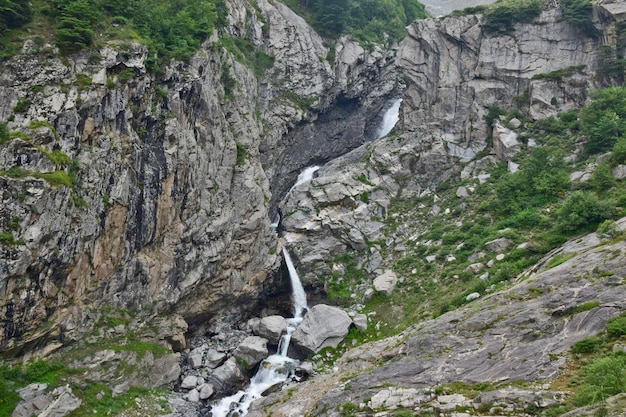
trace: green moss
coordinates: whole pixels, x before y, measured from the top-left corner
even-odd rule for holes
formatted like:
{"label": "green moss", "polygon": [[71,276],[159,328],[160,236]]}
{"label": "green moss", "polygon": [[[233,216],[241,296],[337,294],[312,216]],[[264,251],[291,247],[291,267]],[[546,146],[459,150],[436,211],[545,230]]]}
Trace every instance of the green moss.
{"label": "green moss", "polygon": [[31,104],[30,100],[26,99],[19,99],[13,110],[16,113],[26,113],[28,110]]}
{"label": "green moss", "polygon": [[45,127],[52,131],[54,135],[55,139],[59,140],[59,136],[55,128],[49,122],[42,120],[33,120],[35,121],[31,121],[28,127],[29,129],[33,130],[41,127]]}
{"label": "green moss", "polygon": [[246,160],[250,158],[250,154],[242,143],[238,142],[236,142],[236,165],[238,166],[242,166],[245,164]]}

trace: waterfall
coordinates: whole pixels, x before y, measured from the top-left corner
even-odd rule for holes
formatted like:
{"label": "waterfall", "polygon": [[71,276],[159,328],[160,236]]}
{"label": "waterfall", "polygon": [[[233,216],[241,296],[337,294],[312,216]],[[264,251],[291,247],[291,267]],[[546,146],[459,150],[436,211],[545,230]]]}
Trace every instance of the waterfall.
{"label": "waterfall", "polygon": [[298,176],[296,181],[292,187],[290,189],[287,194],[288,194],[294,189],[298,186],[307,182],[311,180],[312,179],[315,172],[321,168],[318,166],[311,166],[306,168],[298,175]]}
{"label": "waterfall", "polygon": [[288,380],[292,370],[299,366],[299,361],[288,357],[287,354],[292,334],[303,320],[303,316],[307,308],[306,294],[300,280],[287,249],[283,246],[284,258],[289,272],[294,300],[294,317],[286,320],[287,332],[280,340],[277,353],[269,356],[261,363],[257,372],[251,379],[249,386],[233,395],[222,399],[211,408],[212,417],[242,417],[246,415],[251,404],[255,400],[261,398],[264,392],[273,386]]}
{"label": "waterfall", "polygon": [[383,117],[382,123],[378,130],[377,139],[384,137],[389,134],[399,120],[399,109],[403,98],[399,98],[387,109]]}
{"label": "waterfall", "polygon": [[288,251],[283,245],[283,253],[284,257],[288,270],[290,276],[292,288],[292,292],[294,297],[294,319],[301,319],[305,310],[307,309],[307,303],[306,294],[302,285],[298,274],[294,266]]}

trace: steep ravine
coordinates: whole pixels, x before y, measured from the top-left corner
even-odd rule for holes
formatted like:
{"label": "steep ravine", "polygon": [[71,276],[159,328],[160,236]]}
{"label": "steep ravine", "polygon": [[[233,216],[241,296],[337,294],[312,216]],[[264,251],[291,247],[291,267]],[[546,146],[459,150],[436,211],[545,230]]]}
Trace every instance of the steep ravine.
{"label": "steep ravine", "polygon": [[[144,64],[147,52],[143,46],[126,42],[108,44],[95,53],[88,51],[65,58],[43,56],[27,44],[22,54],[2,63],[0,118],[17,137],[0,146],[0,169],[21,168],[20,175],[2,175],[2,231],[10,229],[16,243],[1,246],[0,271],[1,308],[4,320],[0,343],[4,352],[47,334],[41,345],[62,337],[66,342],[79,337],[90,321],[89,309],[106,305],[134,310],[182,315],[191,326],[217,329],[248,314],[260,300],[280,288],[275,238],[269,223],[268,209],[299,169],[313,161],[323,161],[361,144],[366,136],[362,120],[375,117],[393,91],[393,80],[378,82],[391,52],[377,49],[372,53],[347,40],[339,41],[334,67],[324,60],[328,52],[321,38],[297,15],[280,3],[259,2],[260,12],[244,1],[232,1],[225,35],[235,35],[247,27],[251,43],[276,59],[273,67],[258,77],[224,48],[213,46],[217,38],[209,40],[189,64],[174,64],[159,76],[147,73]],[[322,120],[358,121],[354,133],[341,138],[337,122],[325,128]],[[57,170],[76,177],[66,186],[40,178]],[[55,150],[66,159],[59,162],[45,155]],[[235,87],[224,88],[223,77],[234,79]],[[345,100],[353,102],[349,113],[343,108]],[[312,146],[294,152],[304,142]],[[28,103],[27,110],[19,109],[18,103]],[[53,45],[42,48],[54,54]],[[348,78],[361,80],[349,85]]]}
{"label": "steep ravine", "polygon": [[[189,63],[173,63],[159,76],[146,71],[147,48],[131,42],[116,42],[67,57],[59,57],[51,44],[38,51],[28,42],[20,55],[0,63],[0,118],[14,134],[9,142],[0,144],[0,231],[11,234],[13,240],[0,246],[0,353],[7,357],[43,356],[89,345],[83,358],[71,358],[74,368],[87,370],[83,378],[128,390],[128,384],[154,387],[169,383],[190,391],[213,382],[220,395],[238,389],[252,370],[230,355],[249,334],[247,318],[277,313],[267,301],[286,292],[279,247],[269,219],[276,209],[284,214],[280,229],[307,286],[319,298],[325,295],[326,278],[342,267],[333,258],[358,254],[364,290],[414,242],[402,227],[387,235],[384,222],[395,198],[430,195],[438,184],[450,179],[478,180],[498,158],[488,139],[492,128],[484,118],[491,108],[522,106],[534,120],[582,106],[591,90],[620,81],[603,75],[602,46],[621,47],[614,23],[624,16],[608,7],[595,9],[594,23],[602,36],[585,36],[562,20],[556,8],[545,11],[536,23],[516,25],[514,33],[485,33],[481,14],[414,21],[400,45],[367,49],[342,37],[336,44],[333,63],[323,39],[287,7],[278,2],[230,0],[228,25],[208,40]],[[617,278],[624,276],[624,242],[602,242],[592,234],[571,260],[554,269],[544,268],[510,288],[435,319],[425,319],[398,336],[346,352],[333,371],[274,394],[253,406],[252,416],[342,415],[342,404],[357,404],[362,416],[395,409],[398,400],[408,409],[433,400],[434,386],[462,379],[471,383],[506,378],[537,382],[556,376],[573,341],[597,331],[623,306],[622,280],[601,279],[593,268],[601,259]],[[256,49],[274,57],[273,65],[260,74],[218,43],[219,37],[244,34]],[[396,99],[403,98],[398,126],[387,138],[374,139],[383,111]],[[211,370],[184,388],[179,364],[201,370],[210,354],[216,353],[215,368],[231,370],[227,378]],[[164,346],[167,353],[141,355],[124,349],[127,335]],[[311,182],[285,196],[299,171],[312,164],[325,164]],[[559,313],[588,301],[598,302],[598,308],[579,315]],[[119,375],[107,368],[124,362],[142,365],[128,375]],[[187,348],[191,336],[201,357],[197,368]],[[180,415],[197,415],[197,407],[184,404]],[[544,76],[565,70],[560,78]]]}

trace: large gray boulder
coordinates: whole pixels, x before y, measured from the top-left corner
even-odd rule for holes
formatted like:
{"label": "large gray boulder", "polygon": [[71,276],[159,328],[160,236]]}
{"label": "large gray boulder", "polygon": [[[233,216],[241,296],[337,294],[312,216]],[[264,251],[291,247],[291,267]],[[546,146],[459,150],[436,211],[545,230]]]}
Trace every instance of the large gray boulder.
{"label": "large gray boulder", "polygon": [[277,345],[279,342],[281,337],[287,330],[285,319],[282,316],[276,315],[261,318],[258,327],[258,335],[268,340],[270,344]]}
{"label": "large gray boulder", "polygon": [[239,346],[234,351],[233,355],[240,364],[246,369],[252,369],[265,358],[269,355],[267,346],[268,340],[264,338],[256,336],[249,336],[243,340]]}
{"label": "large gray boulder", "polygon": [[493,148],[497,158],[501,161],[508,161],[513,156],[521,150],[521,144],[518,140],[518,134],[504,126],[502,126],[498,121],[493,128]]}
{"label": "large gray boulder", "polygon": [[352,321],[347,313],[339,308],[322,304],[318,304],[308,311],[301,324],[292,335],[292,344],[298,351],[305,355],[313,354],[326,347],[335,347],[344,339],[347,334]]}
{"label": "large gray boulder", "polygon": [[486,249],[491,252],[499,254],[504,252],[515,242],[505,237],[501,238],[495,239],[486,243],[485,244]]}
{"label": "large gray boulder", "polygon": [[216,392],[222,394],[229,393],[242,385],[245,380],[245,378],[234,357],[231,357],[221,366],[214,371],[208,378],[208,382],[214,387]]}
{"label": "large gray boulder", "polygon": [[398,279],[395,273],[391,270],[387,270],[382,274],[376,277],[373,282],[374,289],[378,292],[381,292],[388,295],[392,293],[396,286]]}
{"label": "large gray boulder", "polygon": [[21,401],[12,413],[12,417],[28,417],[35,415],[45,417],[63,417],[70,413],[81,405],[82,401],[73,395],[71,388],[67,385],[58,387],[49,393],[47,384],[39,384],[35,383],[27,386],[18,391]]}

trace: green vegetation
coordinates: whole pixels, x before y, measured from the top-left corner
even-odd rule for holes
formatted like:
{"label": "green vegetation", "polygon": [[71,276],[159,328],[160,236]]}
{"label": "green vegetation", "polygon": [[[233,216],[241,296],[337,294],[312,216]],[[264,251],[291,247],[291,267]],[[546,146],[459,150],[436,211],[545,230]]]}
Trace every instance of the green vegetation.
{"label": "green vegetation", "polygon": [[319,33],[328,38],[335,39],[345,32],[360,41],[366,43],[385,43],[389,40],[397,41],[404,37],[406,33],[405,27],[413,21],[427,16],[423,5],[416,0],[315,0],[287,0],[286,4],[299,14],[305,17]]}
{"label": "green vegetation", "polygon": [[[140,41],[150,48],[149,66],[154,70],[158,70],[162,62],[172,58],[185,60],[190,57],[201,43],[212,33],[216,26],[224,25],[226,14],[224,0],[203,0],[199,1],[183,0],[168,2],[157,0],[57,0],[53,2],[38,1],[31,2],[20,0],[5,1],[0,10],[0,34],[10,30],[20,31],[22,26],[27,29],[32,25],[45,32],[41,34],[54,33],[54,40],[64,55],[86,48],[90,48],[111,39]],[[15,48],[11,48],[12,36],[3,36],[0,40],[4,56],[13,53]]]}
{"label": "green vegetation", "polygon": [[250,158],[250,154],[242,143],[238,142],[236,142],[236,165],[238,166],[242,166],[245,164],[246,160]]}
{"label": "green vegetation", "polygon": [[612,87],[605,89],[596,91],[592,94],[593,102],[588,106],[581,110],[580,115],[583,126],[583,131],[588,137],[584,150],[587,155],[592,155],[610,150],[626,133],[626,87]]}
{"label": "green vegetation", "polygon": [[10,141],[10,133],[5,123],[0,123],[0,145],[6,143]]}
{"label": "green vegetation", "polygon": [[539,0],[500,0],[490,7],[485,12],[485,22],[482,27],[488,32],[506,32],[513,29],[514,24],[521,23],[532,22],[535,18],[539,16],[542,10],[542,2]]}
{"label": "green vegetation", "polygon": [[3,0],[0,4],[0,36],[6,30],[12,28],[18,28],[32,20],[32,12],[31,5],[29,0]]}
{"label": "green vegetation", "polygon": [[273,66],[274,62],[274,57],[267,54],[251,43],[243,38],[230,36],[222,36],[217,43],[216,47],[222,47],[232,54],[236,60],[254,71],[257,77],[261,77],[265,72],[265,71]]}
{"label": "green vegetation", "polygon": [[586,33],[590,35],[595,33],[596,31],[593,25],[592,16],[593,8],[590,0],[562,0],[560,4],[564,20],[573,25],[581,29]]}
{"label": "green vegetation", "polygon": [[29,108],[31,103],[28,99],[19,99],[13,110],[14,110],[15,113],[25,113],[27,112]]}

